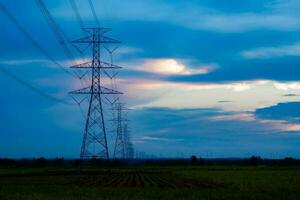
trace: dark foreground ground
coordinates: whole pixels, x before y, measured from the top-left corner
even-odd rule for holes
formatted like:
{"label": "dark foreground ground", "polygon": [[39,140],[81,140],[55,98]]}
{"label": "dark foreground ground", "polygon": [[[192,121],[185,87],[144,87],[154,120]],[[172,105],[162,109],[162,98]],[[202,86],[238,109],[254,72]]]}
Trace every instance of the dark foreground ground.
{"label": "dark foreground ground", "polygon": [[11,200],[18,199],[22,200],[49,199],[85,199],[89,200],[96,199],[135,199],[139,200],[146,199],[203,199],[246,200],[250,199],[257,200],[274,200],[278,199],[287,200],[291,199],[300,200],[300,167],[264,167],[202,166],[140,166],[122,167],[114,168],[109,170],[103,167],[95,167],[85,168],[80,174],[77,168],[60,166],[58,167],[4,167],[0,168],[0,200]]}

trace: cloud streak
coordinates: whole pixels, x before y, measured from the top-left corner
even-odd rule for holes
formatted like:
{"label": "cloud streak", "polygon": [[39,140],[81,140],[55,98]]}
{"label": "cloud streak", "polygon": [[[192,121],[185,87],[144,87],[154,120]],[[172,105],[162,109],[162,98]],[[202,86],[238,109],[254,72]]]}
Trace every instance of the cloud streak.
{"label": "cloud streak", "polygon": [[[215,7],[211,7],[195,3],[195,1],[171,3],[164,1],[143,1],[131,0],[126,2],[114,1],[110,4],[111,8],[109,13],[105,11],[106,7],[102,6],[103,2],[99,1],[95,4],[101,19],[128,20],[140,20],[154,22],[164,22],[174,24],[193,29],[214,31],[219,32],[241,32],[253,30],[265,29],[286,31],[299,30],[300,23],[296,16],[289,13],[287,9],[295,5],[299,5],[299,3],[289,4],[283,4],[279,2],[273,2],[275,5],[270,6],[271,3],[266,3],[262,5],[257,4],[268,11],[255,13],[248,11],[240,13],[229,13]],[[55,14],[64,17],[73,17],[70,13],[66,12],[62,7],[56,10]],[[83,15],[85,19],[91,19],[91,15],[84,9]],[[153,13],[157,13],[154,16]],[[281,10],[280,8],[285,8]]]}
{"label": "cloud streak", "polygon": [[280,57],[289,56],[300,56],[300,44],[297,43],[297,44],[281,46],[277,47],[267,47],[259,48],[242,52],[241,54],[244,58],[251,59],[267,59]]}
{"label": "cloud streak", "polygon": [[[253,152],[254,145],[259,155],[267,155],[273,151],[282,155],[291,148],[296,152],[297,146],[292,147],[292,143],[288,143],[290,136],[295,140],[299,140],[300,137],[294,137],[300,130],[299,124],[280,120],[259,118],[252,112],[228,112],[216,109],[180,109],[158,108],[145,108],[134,110],[131,114],[132,119],[140,119],[139,124],[135,124],[132,128],[134,136],[139,142],[136,144],[138,148],[144,147],[148,152],[156,154],[160,151],[162,146],[168,152],[168,156],[174,156],[179,148],[186,156],[193,154],[202,155],[209,151],[219,156],[223,153],[232,156],[244,156],[248,154],[244,152]],[[145,114],[147,118],[141,118]],[[242,151],[237,149],[243,149]]]}

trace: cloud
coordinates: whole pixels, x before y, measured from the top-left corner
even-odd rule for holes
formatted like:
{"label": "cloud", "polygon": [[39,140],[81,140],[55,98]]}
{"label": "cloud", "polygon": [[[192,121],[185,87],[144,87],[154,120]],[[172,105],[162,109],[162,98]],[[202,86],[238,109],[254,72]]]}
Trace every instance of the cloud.
{"label": "cloud", "polygon": [[177,85],[181,85],[184,89],[189,90],[191,91],[192,89],[193,91],[200,90],[207,90],[220,89],[224,89],[231,90],[235,92],[242,92],[251,89],[255,83],[255,82],[235,82],[231,83],[223,83],[218,84],[210,83],[200,83],[196,84],[186,83],[174,83],[175,87]]}
{"label": "cloud", "polygon": [[145,141],[150,142],[180,142],[184,140],[180,139],[174,139],[159,137],[144,136],[139,138],[134,138],[133,141],[136,142],[140,143],[143,142],[147,142]]}
{"label": "cloud", "polygon": [[297,15],[299,14],[300,4],[298,0],[276,0],[276,1],[270,4],[269,4],[268,8],[269,7],[276,12],[280,12],[289,13],[293,15]]}
{"label": "cloud", "polygon": [[[208,106],[207,103],[212,107],[219,103],[220,93],[228,92],[225,98],[232,98],[232,93],[244,93],[256,86],[256,83],[245,83],[211,84],[206,84],[180,83],[156,80],[138,79],[131,78],[120,82],[122,86],[122,91],[125,91],[128,101],[130,105],[134,105],[139,107],[144,106],[154,106],[175,107],[179,107],[183,105],[188,108],[191,107],[203,107]],[[196,102],[196,99],[201,98],[203,95],[209,97]],[[227,100],[225,105],[223,101],[224,107],[229,104],[233,102]],[[136,95],[142,93],[144,95]],[[190,96],[188,99],[185,97]]]}
{"label": "cloud", "polygon": [[273,126],[278,127],[278,128],[283,130],[284,131],[300,131],[300,115],[298,111],[300,107],[300,102],[289,102],[287,103],[280,103],[276,105],[268,107],[257,109],[255,112],[255,116],[259,119],[264,123],[264,122],[273,124]]}
{"label": "cloud", "polygon": [[[243,7],[241,6],[236,8],[236,10],[224,10],[220,5],[210,6],[208,2],[186,1],[167,2],[165,1],[145,1],[132,0],[124,2],[113,1],[109,4],[110,6],[109,12],[103,2],[97,1],[95,4],[96,9],[99,10],[99,16],[101,20],[124,20],[133,21],[135,20],[155,22],[164,22],[178,25],[192,29],[201,30],[207,30],[221,32],[242,32],[252,30],[264,29],[289,31],[299,29],[299,22],[295,13],[289,13],[287,7],[289,8],[293,5],[283,4],[279,2],[272,3],[276,5],[270,6],[271,2],[257,3],[256,6],[256,10],[263,10],[266,12],[253,12],[255,9],[238,12]],[[55,9],[55,14],[65,18],[69,18],[73,17],[72,13],[67,11],[63,5]],[[87,5],[82,3],[81,9],[81,13],[84,19],[91,21],[92,17],[89,12]],[[232,6],[235,7],[234,2]],[[298,5],[300,3],[293,3]],[[281,10],[280,8],[285,8]]]}
{"label": "cloud", "polygon": [[295,94],[289,93],[291,94],[285,94],[282,96],[287,97],[297,97],[299,95]]}
{"label": "cloud", "polygon": [[[229,15],[224,14],[203,16],[205,22],[197,24],[190,24],[190,27],[195,27],[201,29],[205,29],[223,32],[243,32],[247,31],[263,29],[278,30],[286,30],[284,31],[293,30],[297,30],[300,23],[295,18],[288,15],[278,14],[261,14],[245,13],[240,14],[233,14]],[[236,23],[232,23],[233,20]]]}
{"label": "cloud", "polygon": [[13,59],[11,60],[2,60],[1,59],[0,64],[5,65],[23,65],[36,64],[40,64],[40,65],[42,64],[46,66],[52,65],[51,64],[49,60],[39,59]]}
{"label": "cloud", "polygon": [[233,101],[222,100],[220,101],[217,102],[219,103],[231,103]]}
{"label": "cloud", "polygon": [[232,113],[234,114],[230,113],[225,115],[220,115],[214,116],[208,119],[211,119],[209,120],[224,121],[243,121],[247,122],[247,121],[249,122],[254,121],[256,120],[254,116],[253,117],[252,113],[248,113],[244,112],[246,113]]}
{"label": "cloud", "polygon": [[288,122],[299,122],[300,124],[300,111],[299,113],[300,107],[300,102],[289,102],[285,103],[280,103],[276,104],[276,105],[258,109],[255,112],[256,116],[257,116],[264,119],[277,120],[284,120]]}
{"label": "cloud", "polygon": [[182,64],[173,59],[160,59],[156,60],[145,60],[142,67],[140,68],[143,70],[161,74],[178,74],[185,73],[185,69],[186,67]]}
{"label": "cloud", "polygon": [[210,82],[196,82],[170,81],[164,76],[159,75],[152,77],[152,75],[142,74],[142,76],[128,76],[124,77],[117,83],[121,86],[120,90],[124,91],[126,99],[130,106],[137,107],[158,107],[181,108],[215,108],[215,107],[230,111],[252,111],[262,107],[267,107],[285,101],[298,100],[295,98],[286,98],[287,91],[290,93],[297,93],[297,88],[293,82],[280,82],[268,80],[244,81],[212,83]]}
{"label": "cloud", "polygon": [[244,51],[240,54],[244,57],[248,59],[267,59],[276,57],[291,56],[299,56],[300,54],[300,44],[294,44],[292,45],[288,45],[276,47],[264,47],[246,51]]}
{"label": "cloud", "polygon": [[212,71],[216,68],[216,64],[209,64],[201,66],[199,66],[196,68],[190,68],[181,62],[177,60],[172,58],[167,58],[169,59],[144,59],[140,65],[137,69],[148,72],[160,74],[165,75],[176,75],[174,74],[181,75],[204,74],[210,73]]}
{"label": "cloud", "polygon": [[[189,22],[223,27],[217,23],[205,23],[206,17],[215,18],[211,21],[226,21],[225,27],[230,30],[230,26],[239,26],[232,22],[235,16],[239,20],[239,15],[243,15],[243,21],[247,21],[246,18],[257,18],[252,15],[261,16],[256,20],[264,23],[264,17],[259,15],[289,15],[287,11],[280,11],[281,3],[275,2],[277,7],[266,7],[264,2],[255,1],[255,3],[247,1],[243,5],[235,2],[228,5],[219,2],[218,4],[206,1],[200,4],[195,1],[189,1],[172,3],[163,1],[138,1],[130,0],[119,4],[110,2],[112,11],[105,18],[110,18],[102,23],[118,28],[109,34],[124,41],[125,47],[120,49],[120,56],[116,53],[116,61],[127,62],[131,59],[151,59],[155,60],[166,59],[175,59],[179,68],[182,64],[186,68],[179,73],[172,73],[178,77],[170,77],[173,81],[208,82],[212,83],[223,82],[242,81],[262,79],[283,81],[297,80],[299,58],[294,56],[278,60],[260,59],[242,59],[235,56],[245,49],[255,50],[259,46],[267,47],[278,46],[290,46],[282,44],[297,44],[293,40],[297,39],[297,32],[291,31],[287,32],[267,30],[261,28],[257,31],[250,31],[239,33],[227,34],[205,31],[209,29],[192,29],[187,26],[182,27],[182,23],[171,22],[178,17],[169,17],[178,14],[178,9],[194,16],[193,20],[184,20]],[[29,13],[33,20],[27,23],[29,28],[39,43],[43,44],[54,58],[63,60],[64,54],[52,35],[43,18],[41,18],[37,8],[31,8],[31,12],[23,13],[21,9],[16,8],[20,13],[20,19]],[[3,34],[1,55],[19,58],[28,56],[30,50],[34,50],[14,28],[14,26],[5,18],[10,29]],[[74,39],[80,36],[78,26],[69,5],[56,1],[51,1],[48,6],[56,21],[62,25],[68,24],[68,26],[62,26],[69,38]],[[85,1],[78,1],[83,5],[81,10],[87,19],[91,18],[89,8]],[[159,12],[161,8],[168,8],[155,20],[150,20],[154,12],[148,12],[147,8]],[[104,8],[99,1],[97,10],[102,14],[108,11],[100,12]],[[185,61],[190,59],[200,63],[191,65]],[[34,57],[40,56],[37,51],[33,51]],[[288,24],[272,19],[277,24]],[[12,41],[17,39],[13,46],[7,42]],[[132,17],[122,18],[123,15],[129,15]],[[21,8],[25,3],[18,2]],[[124,9],[128,6],[133,6],[132,9]],[[218,62],[217,69],[213,64]],[[119,5],[122,9],[114,9]],[[92,19],[86,21],[87,26]],[[136,6],[143,9],[133,9]],[[256,22],[251,22],[255,28]],[[34,31],[38,26],[40,31]],[[138,33],[138,37],[131,33]],[[68,15],[61,18],[59,15]],[[250,5],[246,9],[244,5]],[[199,21],[197,16],[201,14]],[[193,13],[188,12],[195,9]],[[14,10],[14,14],[19,14]],[[216,16],[221,16],[219,20]],[[148,6],[149,3],[154,7]]]}
{"label": "cloud", "polygon": [[218,109],[181,109],[159,108],[142,108],[133,110],[130,114],[130,118],[133,120],[132,129],[132,136],[137,142],[135,145],[137,149],[145,151],[149,153],[158,155],[162,152],[165,156],[176,157],[178,151],[182,152],[184,156],[189,156],[195,154],[200,156],[209,152],[213,153],[216,157],[231,156],[247,156],[252,155],[254,151],[263,156],[269,156],[269,153],[274,152],[282,156],[287,154],[291,151],[299,155],[297,144],[290,140],[299,141],[300,137],[295,137],[294,133],[299,133],[299,125],[295,123],[286,123],[280,120],[269,120],[256,118],[255,114],[251,112],[229,112]]}
{"label": "cloud", "polygon": [[142,53],[144,50],[140,48],[129,46],[121,46],[121,47],[114,49],[115,48],[109,49],[113,54],[113,55],[116,54],[119,56],[125,56],[132,55],[132,54],[136,56],[138,53]]}
{"label": "cloud", "polygon": [[219,68],[212,72],[207,74],[199,75],[191,75],[185,76],[177,75],[170,77],[170,80],[180,82],[215,82],[235,82],[261,80],[271,80],[283,82],[286,81],[292,82],[293,81],[295,82],[299,80],[298,74],[299,70],[298,64],[300,60],[300,57],[285,57],[270,59],[249,59],[234,61],[229,61],[222,64],[221,63]]}
{"label": "cloud", "polygon": [[300,82],[274,82],[273,85],[274,83],[274,87],[280,90],[285,90],[283,91],[292,90],[299,90],[300,88]]}

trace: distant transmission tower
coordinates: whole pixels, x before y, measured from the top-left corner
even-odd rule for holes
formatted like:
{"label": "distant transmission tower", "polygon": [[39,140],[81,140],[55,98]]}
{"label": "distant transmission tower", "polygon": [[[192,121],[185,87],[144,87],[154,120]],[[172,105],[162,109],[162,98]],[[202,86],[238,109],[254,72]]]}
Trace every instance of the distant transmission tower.
{"label": "distant transmission tower", "polygon": [[[108,37],[104,36],[110,29],[104,28],[83,28],[84,31],[87,32],[88,36],[76,40],[72,43],[81,44],[86,44],[92,46],[92,54],[93,56],[92,61],[73,66],[70,68],[81,69],[90,69],[91,75],[90,85],[81,89],[71,92],[71,94],[82,94],[89,95],[89,102],[83,139],[81,149],[80,158],[81,160],[92,159],[102,159],[109,160],[109,154],[107,136],[107,132],[105,124],[105,117],[103,107],[104,99],[107,99],[106,95],[117,95],[122,93],[112,89],[103,86],[103,80],[107,74],[106,70],[113,70],[122,68],[113,64],[102,61],[100,55],[101,44],[117,44],[121,42]],[[83,77],[79,77],[80,79]]]}
{"label": "distant transmission tower", "polygon": [[126,108],[120,103],[116,103],[116,108],[117,112],[115,121],[116,123],[116,137],[114,153],[114,158],[127,159],[132,159],[134,156],[134,152],[133,145],[131,141],[129,130],[128,121],[124,115],[124,110],[130,110]]}
{"label": "distant transmission tower", "polygon": [[121,103],[117,103],[115,107],[116,113],[116,119],[114,119],[116,124],[115,123],[116,129],[116,138],[114,150],[114,158],[118,158],[125,159],[126,157],[126,150],[124,132],[124,122],[128,120],[124,119],[123,112],[125,109]]}
{"label": "distant transmission tower", "polygon": [[134,150],[133,145],[131,141],[130,133],[128,123],[124,123],[123,127],[125,147],[125,155],[126,159],[133,159],[134,157]]}

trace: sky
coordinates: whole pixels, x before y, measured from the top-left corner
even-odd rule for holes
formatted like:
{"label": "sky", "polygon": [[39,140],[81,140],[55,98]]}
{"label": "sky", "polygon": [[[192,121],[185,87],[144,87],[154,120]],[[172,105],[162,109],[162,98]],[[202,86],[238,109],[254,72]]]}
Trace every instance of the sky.
{"label": "sky", "polygon": [[[246,157],[254,155],[271,158],[293,157],[300,158],[300,12],[300,2],[296,0],[204,0],[200,1],[168,0],[98,0],[93,2],[101,26],[113,29],[106,35],[123,42],[114,52],[114,63],[123,67],[118,76],[118,89],[123,92],[122,99],[130,109],[127,114],[130,124],[132,141],[136,150],[152,156],[161,157],[187,157],[194,155],[201,157]],[[65,102],[74,103],[68,92],[80,88],[79,81],[62,70],[41,53],[18,29],[6,15],[0,11],[0,22],[2,29],[0,33],[0,67],[4,68],[41,91],[58,99],[63,99],[63,103],[38,94],[6,74],[0,71],[0,82],[2,91],[0,95],[1,108],[0,157],[55,157],[78,158],[81,143],[87,104],[83,102],[83,114],[77,106],[65,104]],[[38,44],[52,57],[66,69],[70,66],[91,59],[91,53],[88,49],[81,57],[72,46],[68,44],[75,56],[74,60],[70,60],[65,54],[34,0],[20,1],[0,0]],[[84,36],[68,0],[43,0],[56,22],[71,41]],[[96,25],[87,0],[76,0],[80,14],[86,27],[91,27]],[[113,141],[113,132],[108,132],[108,139]],[[108,59],[105,50],[103,50],[103,59]],[[108,46],[111,50],[116,47]]]}

